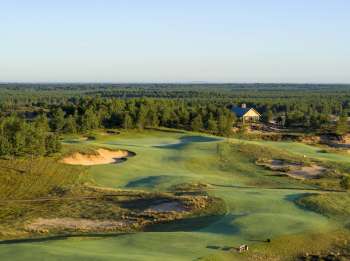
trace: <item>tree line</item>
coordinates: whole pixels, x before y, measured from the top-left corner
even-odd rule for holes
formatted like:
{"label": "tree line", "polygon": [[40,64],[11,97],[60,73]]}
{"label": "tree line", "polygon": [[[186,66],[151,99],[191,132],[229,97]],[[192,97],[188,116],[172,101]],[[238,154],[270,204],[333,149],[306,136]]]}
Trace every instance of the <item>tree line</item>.
{"label": "tree line", "polygon": [[39,107],[41,110],[26,116],[13,114],[1,117],[0,122],[0,155],[49,155],[59,151],[61,146],[59,139],[60,134],[68,134],[87,133],[92,130],[103,128],[139,129],[163,127],[206,132],[227,136],[231,134],[232,127],[237,120],[228,108],[214,103],[200,104],[194,101],[186,102],[182,100],[156,99],[143,98],[135,99],[98,98],[86,98],[74,99],[62,103]]}
{"label": "tree line", "polygon": [[224,106],[213,103],[201,104],[194,101],[190,101],[186,102],[182,100],[156,99],[145,98],[135,99],[102,98],[96,97],[94,98],[81,98],[77,100],[72,100],[62,104],[49,106],[49,111],[47,115],[49,118],[51,130],[55,132],[64,133],[85,133],[91,130],[99,128],[111,128],[138,129],[164,127],[198,131],[206,131],[223,135],[229,135],[236,119],[229,109]]}
{"label": "tree line", "polygon": [[[297,127],[312,131],[332,132],[338,135],[344,135],[349,131],[348,120],[350,108],[350,86],[346,85],[234,84],[123,84],[119,85],[91,84],[2,84],[0,90],[0,113],[1,129],[0,138],[1,154],[33,154],[36,147],[39,154],[49,154],[54,152],[59,135],[63,133],[85,133],[97,128],[111,128],[138,129],[164,127],[207,132],[220,135],[230,135],[233,126],[238,122],[235,115],[231,113],[230,108],[245,103],[250,107],[256,108],[262,115],[262,120],[266,122],[275,122],[283,127],[292,128]],[[43,122],[40,130],[34,133],[39,121]],[[33,137],[40,141],[35,144]],[[40,138],[36,136],[40,132]]]}
{"label": "tree line", "polygon": [[11,116],[0,118],[0,156],[22,156],[26,155],[35,156],[49,155],[60,151],[61,145],[58,135],[54,133],[50,133],[48,119],[42,115],[36,117],[34,121],[30,122],[15,115],[11,115]]}

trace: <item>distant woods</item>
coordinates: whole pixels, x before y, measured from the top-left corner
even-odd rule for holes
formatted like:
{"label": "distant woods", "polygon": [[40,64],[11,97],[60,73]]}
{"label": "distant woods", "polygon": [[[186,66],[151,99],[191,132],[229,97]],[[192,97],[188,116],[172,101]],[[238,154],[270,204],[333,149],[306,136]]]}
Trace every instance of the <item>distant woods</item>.
{"label": "distant woods", "polygon": [[84,133],[99,128],[109,128],[138,129],[164,127],[198,131],[205,131],[222,135],[229,135],[236,119],[229,109],[224,106],[213,103],[201,104],[194,101],[187,102],[179,100],[142,98],[136,99],[96,98],[85,98],[56,105],[48,105],[46,113],[51,131],[57,133]]}
{"label": "distant woods", "polygon": [[[107,107],[116,100],[127,101],[131,99],[136,106],[135,110],[140,109],[139,104],[146,100],[148,101],[157,100],[155,107],[168,107],[171,113],[181,118],[176,118],[167,121],[166,126],[181,125],[190,125],[180,117],[183,111],[172,111],[178,108],[173,103],[184,104],[190,114],[190,121],[196,117],[193,113],[199,107],[213,106],[221,108],[227,108],[232,105],[236,106],[246,102],[248,107],[254,107],[263,115],[262,119],[267,122],[273,121],[284,127],[300,127],[308,130],[327,129],[342,115],[348,115],[350,110],[350,85],[332,84],[218,84],[0,84],[0,111],[23,111],[24,108],[36,111],[41,109],[46,110],[54,106],[64,106],[69,107],[76,106],[78,116],[82,115],[88,103],[92,103],[87,97],[98,97],[103,100]],[[203,123],[204,128],[213,129],[220,127],[219,119],[214,117],[215,112],[211,110],[213,116],[201,114],[192,125],[196,130]],[[128,116],[122,116],[125,127],[132,126],[137,122],[139,116],[135,114],[133,104],[126,108],[121,108],[125,112],[129,112]],[[74,116],[74,111],[63,108],[66,118],[70,115]],[[141,110],[140,118],[144,117],[145,111],[149,105],[146,101],[146,107]],[[164,126],[165,122],[158,116],[159,125]],[[157,118],[153,116],[154,126],[157,122]],[[164,112],[166,119],[169,112]],[[341,133],[345,128],[339,127]],[[116,120],[120,120],[120,112]],[[114,114],[116,108],[111,108]],[[95,108],[90,108],[95,112]],[[103,111],[103,107],[98,109]],[[151,115],[152,111],[147,113]]]}
{"label": "distant woods", "polygon": [[297,127],[305,130],[323,132],[332,132],[338,135],[344,135],[349,131],[348,120],[350,105],[350,85],[304,85],[280,84],[118,84],[0,84],[0,155],[47,155],[59,150],[59,143],[58,138],[60,134],[86,133],[97,128],[111,128],[138,129],[164,127],[207,132],[219,135],[228,136],[238,121],[234,114],[230,112],[230,107],[246,103],[248,107],[255,107],[262,115],[262,121],[276,124],[282,127],[293,128]]}

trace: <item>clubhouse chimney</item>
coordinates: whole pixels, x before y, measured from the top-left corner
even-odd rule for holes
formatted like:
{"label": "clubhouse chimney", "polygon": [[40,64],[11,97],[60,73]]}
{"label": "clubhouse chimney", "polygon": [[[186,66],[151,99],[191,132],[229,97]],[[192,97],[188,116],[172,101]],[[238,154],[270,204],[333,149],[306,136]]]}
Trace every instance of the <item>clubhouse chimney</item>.
{"label": "clubhouse chimney", "polygon": [[244,109],[246,108],[246,104],[244,102],[241,106],[241,108],[245,108]]}

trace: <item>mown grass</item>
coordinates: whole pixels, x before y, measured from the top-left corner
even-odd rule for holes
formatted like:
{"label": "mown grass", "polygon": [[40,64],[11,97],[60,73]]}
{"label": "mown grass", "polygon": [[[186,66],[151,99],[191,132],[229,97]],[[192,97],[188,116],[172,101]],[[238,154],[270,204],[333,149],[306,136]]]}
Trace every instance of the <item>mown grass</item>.
{"label": "mown grass", "polygon": [[[121,164],[112,164],[88,167],[87,171],[98,185],[108,187],[122,189],[140,189],[152,192],[169,191],[186,183],[202,184],[211,196],[222,199],[225,204],[225,214],[209,222],[197,219],[187,220],[195,226],[197,221],[201,226],[169,232],[168,230],[176,228],[176,223],[168,227],[164,227],[165,232],[152,232],[131,234],[108,238],[69,239],[42,243],[37,242],[0,246],[0,256],[13,260],[25,260],[34,256],[39,256],[44,260],[150,260],[154,261],[173,260],[194,260],[201,258],[208,260],[242,260],[243,257],[250,258],[249,253],[255,253],[263,258],[268,257],[290,258],[294,255],[294,235],[298,235],[295,242],[302,242],[305,251],[313,250],[311,235],[317,233],[321,235],[335,234],[335,229],[343,228],[343,224],[298,206],[293,202],[305,193],[311,193],[306,189],[314,187],[289,178],[275,176],[273,172],[256,165],[255,161],[257,157],[282,157],[292,160],[304,160],[304,153],[311,160],[321,160],[325,163],[347,164],[345,160],[338,155],[324,155],[308,147],[301,147],[292,143],[278,143],[247,141],[243,142],[235,140],[230,144],[222,139],[185,132],[163,132],[147,130],[143,133],[139,132],[122,133],[115,135],[102,135],[95,140],[81,141],[71,146],[80,146],[84,149],[93,146],[101,146],[116,149],[125,149],[135,152],[136,156]],[[251,250],[244,256],[226,251],[227,247],[235,247],[244,243],[249,244]],[[330,244],[319,244],[319,250],[329,248],[334,238],[330,237]],[[269,246],[261,241],[271,238],[272,242]],[[224,146],[223,152],[217,146]],[[189,190],[194,188],[186,185]],[[295,243],[295,249],[300,248]],[[255,146],[245,146],[251,144]]]}

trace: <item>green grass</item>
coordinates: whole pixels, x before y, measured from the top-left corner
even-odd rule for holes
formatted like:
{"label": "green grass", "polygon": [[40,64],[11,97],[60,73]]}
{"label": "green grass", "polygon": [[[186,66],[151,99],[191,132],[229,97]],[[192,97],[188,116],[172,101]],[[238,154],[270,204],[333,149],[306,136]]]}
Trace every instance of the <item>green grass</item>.
{"label": "green grass", "polygon": [[[274,173],[256,165],[254,160],[236,146],[240,141],[231,139],[232,145],[227,145],[225,139],[186,132],[164,132],[148,130],[144,132],[126,132],[116,135],[99,135],[96,140],[82,141],[73,145],[82,147],[99,146],[117,149],[125,149],[135,152],[137,155],[120,164],[101,165],[89,167],[88,171],[98,185],[115,188],[140,189],[151,191],[166,191],[179,184],[194,182],[212,185],[208,189],[210,194],[223,199],[226,206],[226,214],[203,227],[185,231],[163,232],[146,232],[106,238],[72,238],[63,240],[5,245],[0,245],[0,255],[3,259],[24,260],[36,257],[40,260],[164,260],[194,260],[201,258],[208,260],[232,260],[242,258],[221,249],[230,246],[237,246],[243,243],[249,244],[252,250],[266,251],[264,243],[259,242],[268,238],[276,239],[282,237],[289,238],[297,234],[303,238],[312,233],[326,234],[341,228],[342,224],[317,213],[298,206],[293,202],[309,191],[310,186],[285,177],[272,176]],[[331,164],[338,163],[348,167],[350,157],[341,154],[319,153],[317,148],[297,143],[283,142],[247,141],[247,143],[274,149],[272,153],[283,150],[286,157],[300,158],[304,155],[315,160],[321,160]],[[288,253],[288,245],[280,243],[281,253]],[[222,154],[217,146],[224,146]]]}
{"label": "green grass", "polygon": [[350,193],[325,193],[323,194],[315,194],[307,195],[301,198],[297,202],[299,206],[306,208],[311,209],[316,212],[329,217],[339,219],[348,222],[348,218],[350,214]]}

